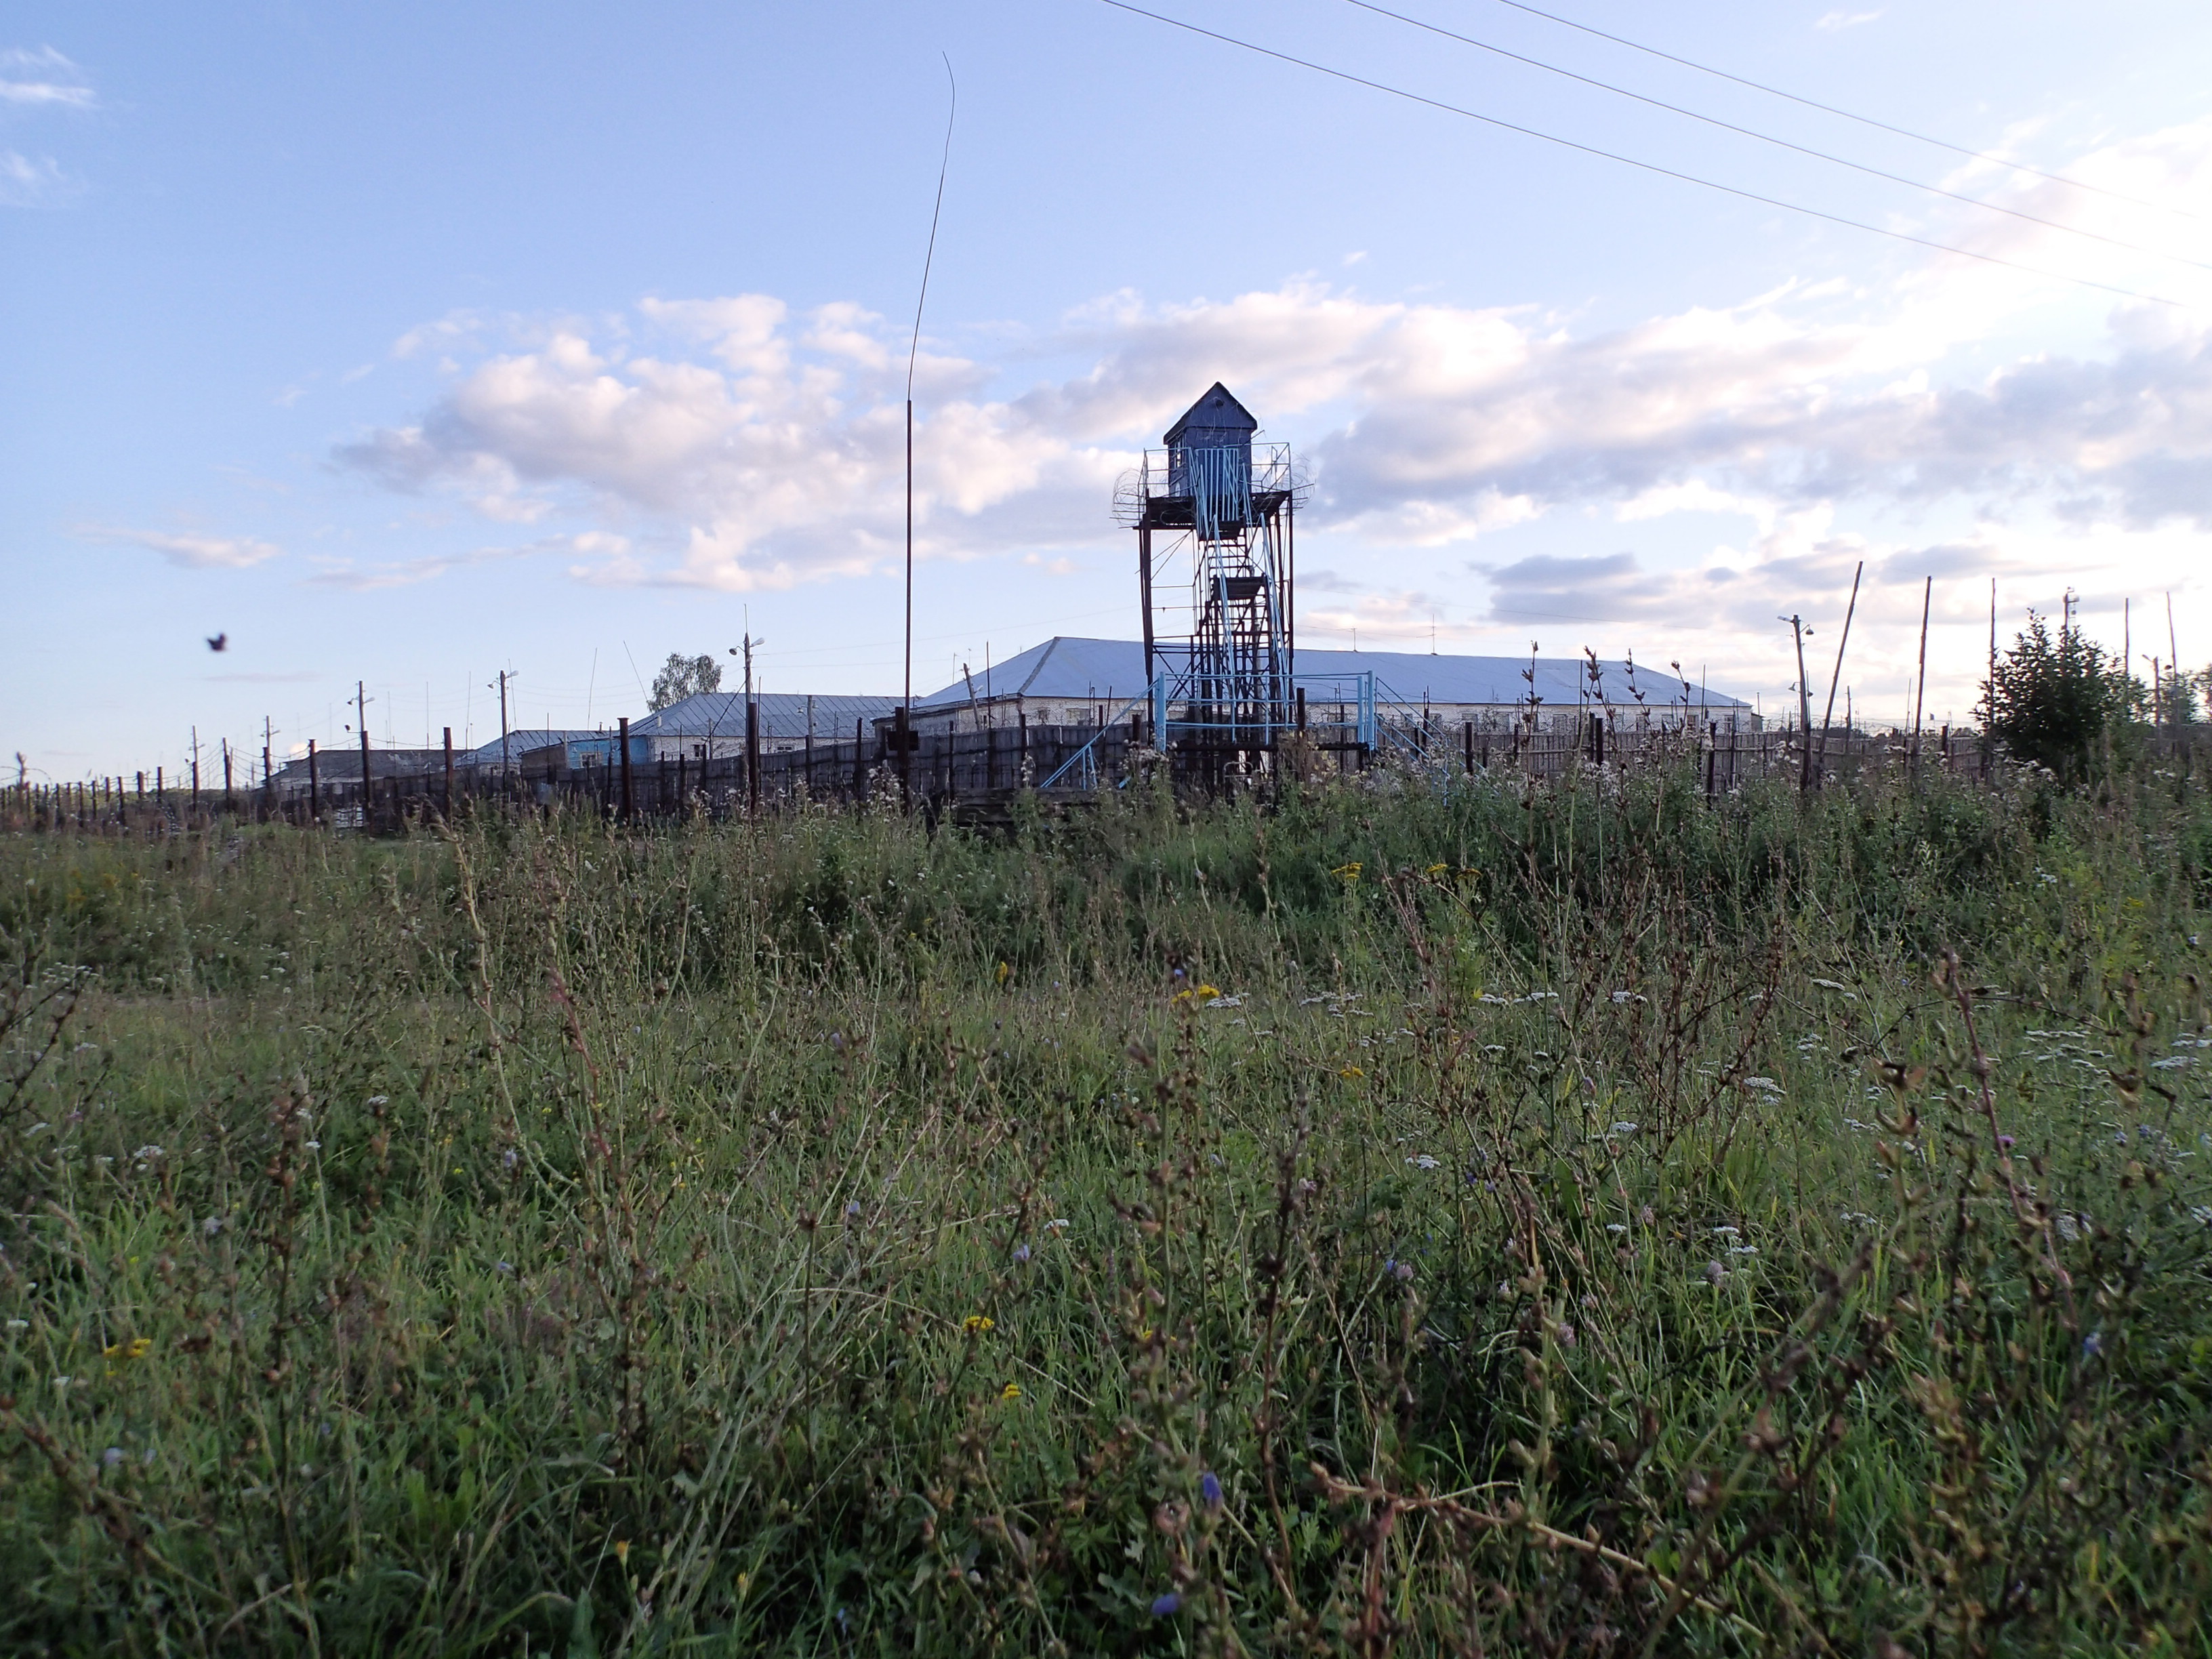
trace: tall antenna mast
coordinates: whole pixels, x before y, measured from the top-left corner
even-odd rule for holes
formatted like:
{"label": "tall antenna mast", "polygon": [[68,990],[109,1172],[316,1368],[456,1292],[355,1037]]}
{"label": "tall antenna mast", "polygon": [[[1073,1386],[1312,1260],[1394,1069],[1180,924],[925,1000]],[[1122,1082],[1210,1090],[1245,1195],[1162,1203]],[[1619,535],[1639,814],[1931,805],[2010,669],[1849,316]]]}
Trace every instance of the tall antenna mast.
{"label": "tall antenna mast", "polygon": [[902,780],[908,775],[907,747],[911,723],[914,544],[913,538],[914,426],[913,388],[919,337],[949,163],[949,153],[957,108],[957,82],[947,55],[944,55],[951,94],[939,176],[910,344],[905,410],[905,515],[904,627],[902,693],[897,724]]}

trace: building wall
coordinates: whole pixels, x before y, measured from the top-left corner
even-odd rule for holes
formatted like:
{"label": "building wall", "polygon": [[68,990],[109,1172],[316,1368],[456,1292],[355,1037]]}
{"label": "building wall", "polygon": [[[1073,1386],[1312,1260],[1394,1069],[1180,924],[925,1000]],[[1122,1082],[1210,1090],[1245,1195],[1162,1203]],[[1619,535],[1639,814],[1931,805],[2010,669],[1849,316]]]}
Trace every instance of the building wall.
{"label": "building wall", "polygon": [[[1038,699],[1006,696],[917,709],[912,720],[915,730],[930,732],[1018,727],[1024,716],[1033,725],[1094,725],[1124,710],[1128,699],[1125,693],[1110,699]],[[1639,706],[1632,702],[1605,706],[1541,705],[1536,724],[1541,731],[1573,732],[1592,712],[1606,712],[1615,726],[1675,725],[1684,712],[1677,705]],[[1528,711],[1525,704],[1468,704],[1438,702],[1419,705],[1436,726],[1455,732],[1471,721],[1478,732],[1502,734],[1526,727]],[[1699,708],[1693,703],[1687,711],[1693,724],[1716,724],[1722,732],[1760,730],[1760,718],[1748,708]],[[1334,720],[1337,706],[1310,704],[1312,718]],[[1400,719],[1400,705],[1380,711],[1386,719]],[[1342,718],[1350,719],[1353,711],[1347,706]],[[889,721],[878,721],[878,728],[888,729]]]}

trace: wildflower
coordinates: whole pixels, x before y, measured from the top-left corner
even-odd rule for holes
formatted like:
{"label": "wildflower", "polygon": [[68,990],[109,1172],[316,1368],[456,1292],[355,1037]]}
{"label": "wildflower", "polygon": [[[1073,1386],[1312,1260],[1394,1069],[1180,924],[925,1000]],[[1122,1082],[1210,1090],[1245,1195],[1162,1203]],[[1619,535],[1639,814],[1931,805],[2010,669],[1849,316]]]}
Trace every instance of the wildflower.
{"label": "wildflower", "polygon": [[843,1211],[845,1217],[849,1220],[856,1220],[861,1216],[861,1206],[856,1200],[848,1203]]}
{"label": "wildflower", "polygon": [[1575,1328],[1571,1324],[1562,1322],[1558,1328],[1556,1339],[1561,1347],[1572,1347],[1576,1346],[1577,1337]]}
{"label": "wildflower", "polygon": [[2094,1358],[2102,1352],[2101,1334],[2100,1331],[2093,1331],[2083,1339],[2082,1349],[2085,1358]]}
{"label": "wildflower", "polygon": [[1025,1243],[1016,1246],[1012,1253],[1012,1259],[1018,1263],[1025,1263],[1030,1261],[1031,1254],[1030,1246]]}
{"label": "wildflower", "polygon": [[145,1358],[153,1346],[151,1338],[137,1337],[126,1343],[119,1342],[102,1348],[103,1358],[109,1359],[137,1360]]}
{"label": "wildflower", "polygon": [[1218,988],[1211,984],[1202,983],[1189,994],[1197,999],[1209,1000],[1218,998],[1223,994]]}
{"label": "wildflower", "polygon": [[125,1455],[119,1447],[109,1446],[101,1455],[101,1462],[106,1468],[112,1468],[123,1462]]}
{"label": "wildflower", "polygon": [[1180,1610],[1181,1598],[1178,1593],[1170,1591],[1156,1598],[1151,1605],[1151,1613],[1153,1617],[1161,1618],[1171,1617]]}
{"label": "wildflower", "polygon": [[519,1153],[514,1148],[508,1148],[502,1153],[501,1163],[503,1170],[510,1173],[517,1169],[520,1161]]}
{"label": "wildflower", "polygon": [[1360,862],[1352,861],[1332,869],[1330,873],[1345,881],[1348,885],[1356,884],[1361,874],[1364,866]]}
{"label": "wildflower", "polygon": [[1727,1275],[1727,1269],[1717,1260],[1709,1260],[1704,1269],[1704,1275],[1708,1283],[1718,1286]]}
{"label": "wildflower", "polygon": [[502,1274],[512,1275],[515,1270],[512,1263],[502,1260],[495,1262],[495,1271]]}
{"label": "wildflower", "polygon": [[617,1540],[613,1545],[613,1551],[617,1557],[618,1563],[626,1566],[627,1556],[629,1551],[629,1544],[628,1540]]}
{"label": "wildflower", "polygon": [[219,1234],[222,1229],[223,1223],[221,1218],[215,1216],[209,1216],[203,1220],[202,1228],[205,1236],[211,1238]]}
{"label": "wildflower", "polygon": [[1339,1070],[1338,1074],[1340,1078],[1347,1080],[1357,1080],[1364,1079],[1364,1070],[1355,1066],[1347,1066]]}
{"label": "wildflower", "polygon": [[1999,1134],[1997,1142],[2002,1149],[2009,1150],[2014,1144],[2014,1138],[2009,1134]]}
{"label": "wildflower", "polygon": [[997,965],[994,976],[997,984],[1003,987],[1010,978],[1012,971],[1010,963],[1001,959]]}
{"label": "wildflower", "polygon": [[1412,1263],[1401,1261],[1387,1264],[1388,1270],[1401,1282],[1409,1282],[1415,1273]]}
{"label": "wildflower", "polygon": [[1071,1225],[1066,1218],[1054,1218],[1046,1224],[1046,1230],[1057,1233],[1063,1232]]}
{"label": "wildflower", "polygon": [[987,1334],[994,1328],[994,1322],[988,1316],[975,1314],[968,1316],[963,1322],[963,1330],[970,1335]]}
{"label": "wildflower", "polygon": [[1406,1163],[1424,1171],[1433,1170],[1440,1167],[1440,1161],[1433,1156],[1424,1154],[1407,1158]]}
{"label": "wildflower", "polygon": [[1615,1235],[1624,1235],[1627,1233],[1630,1228],[1625,1224],[1607,1224],[1605,1230],[1609,1233]]}
{"label": "wildflower", "polygon": [[1000,1397],[1002,1401],[1010,1402],[1019,1399],[1023,1393],[1018,1384],[1010,1382],[1002,1388]]}
{"label": "wildflower", "polygon": [[1446,872],[1449,866],[1442,863],[1437,863],[1428,866],[1424,874],[1431,877],[1437,876]]}
{"label": "wildflower", "polygon": [[1640,1126],[1636,1121],[1620,1121],[1612,1124],[1609,1133],[1621,1137],[1631,1136],[1638,1133]]}
{"label": "wildflower", "polygon": [[368,1097],[366,1103],[371,1107],[381,1107],[388,1103],[388,1096],[380,1094]]}
{"label": "wildflower", "polygon": [[28,1329],[28,1321],[19,1319],[10,1319],[6,1322],[6,1328],[12,1330]]}

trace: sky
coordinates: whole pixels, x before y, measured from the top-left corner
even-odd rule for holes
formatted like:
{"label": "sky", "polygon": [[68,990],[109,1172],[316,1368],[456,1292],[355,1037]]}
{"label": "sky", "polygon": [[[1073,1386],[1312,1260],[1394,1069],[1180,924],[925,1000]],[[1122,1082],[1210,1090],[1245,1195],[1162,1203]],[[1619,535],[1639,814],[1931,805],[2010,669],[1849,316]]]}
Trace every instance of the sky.
{"label": "sky", "polygon": [[954,88],[957,105],[914,375],[915,694],[1054,635],[1137,635],[1133,538],[1112,519],[1115,481],[1213,380],[1225,381],[1311,480],[1297,526],[1299,641],[1382,650],[1626,655],[1781,711],[1796,700],[1790,614],[1803,617],[1817,702],[1863,567],[1840,680],[1862,724],[1906,720],[1928,596],[1928,720],[1968,720],[1987,655],[1993,580],[2002,635],[2066,604],[2112,649],[2212,660],[2212,9],[2191,3],[1714,3],[1692,9],[1547,0],[1559,21],[1496,0],[860,0],[782,5],[15,3],[0,23],[0,741],[36,780],[179,768],[191,751],[349,743],[357,682],[379,744],[495,738],[504,669],[514,725],[595,726],[641,714],[657,664],[755,639],[765,690],[900,694],[908,356]]}

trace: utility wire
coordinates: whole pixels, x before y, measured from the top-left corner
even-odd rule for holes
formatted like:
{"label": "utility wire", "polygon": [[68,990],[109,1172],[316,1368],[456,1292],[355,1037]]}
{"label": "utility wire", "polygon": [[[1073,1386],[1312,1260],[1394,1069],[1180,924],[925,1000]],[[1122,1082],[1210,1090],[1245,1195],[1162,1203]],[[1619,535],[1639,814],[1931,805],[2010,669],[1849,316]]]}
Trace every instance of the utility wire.
{"label": "utility wire", "polygon": [[957,112],[957,83],[946,53],[945,60],[951,90],[947,125],[940,164],[940,175],[933,204],[932,223],[927,249],[910,345],[907,391],[908,400],[911,402],[919,338],[929,277],[933,262],[933,249],[940,217],[943,195],[949,169],[949,151]]}
{"label": "utility wire", "polygon": [[1103,4],[1262,56],[1409,101],[1586,154],[1771,207],[1930,249],[2134,300],[2186,310],[2195,308],[2178,301],[2084,277],[2070,276],[1770,197],[1519,125],[1149,10],[1124,0],[1099,0]]}
{"label": "utility wire", "polygon": [[1437,35],[1657,108],[1881,179],[1902,185],[1956,202],[2148,256],[2166,258],[2202,270],[2212,270],[2212,264],[2165,252],[1934,185],[1655,98],[1522,54],[1365,0],[1345,0],[1352,6]]}
{"label": "utility wire", "polygon": [[1583,33],[1805,106],[1966,156],[2046,180],[2192,220],[2201,219],[2202,216],[2042,170],[1996,155],[1983,152],[1822,102],[1616,35],[1517,0],[1497,0],[1498,3]]}

